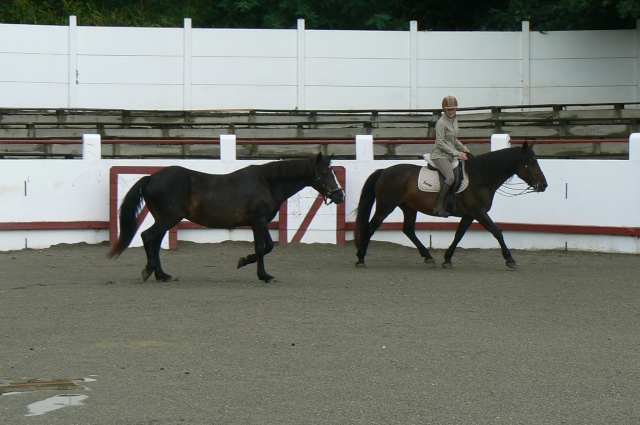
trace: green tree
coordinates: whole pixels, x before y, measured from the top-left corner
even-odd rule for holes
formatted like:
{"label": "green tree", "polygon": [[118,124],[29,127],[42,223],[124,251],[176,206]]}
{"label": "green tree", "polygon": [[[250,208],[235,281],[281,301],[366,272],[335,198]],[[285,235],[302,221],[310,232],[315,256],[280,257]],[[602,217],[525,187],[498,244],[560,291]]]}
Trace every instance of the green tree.
{"label": "green tree", "polygon": [[640,3],[636,0],[558,0],[554,1],[542,0],[509,0],[504,8],[491,8],[483,19],[483,25],[478,29],[520,30],[521,21],[530,21],[532,30],[540,31],[563,30],[576,30],[593,29],[591,30],[634,28],[636,19],[640,17]]}
{"label": "green tree", "polygon": [[69,15],[77,15],[79,25],[132,26],[157,26],[180,27],[185,17],[192,18],[194,27],[255,28],[295,28],[297,19],[304,18],[308,29],[406,30],[411,20],[417,21],[421,30],[520,30],[522,20],[530,20],[532,29],[536,31],[635,28],[636,20],[640,18],[640,0],[483,0],[375,0],[118,0],[5,0],[0,3],[0,22],[10,23],[67,25]]}

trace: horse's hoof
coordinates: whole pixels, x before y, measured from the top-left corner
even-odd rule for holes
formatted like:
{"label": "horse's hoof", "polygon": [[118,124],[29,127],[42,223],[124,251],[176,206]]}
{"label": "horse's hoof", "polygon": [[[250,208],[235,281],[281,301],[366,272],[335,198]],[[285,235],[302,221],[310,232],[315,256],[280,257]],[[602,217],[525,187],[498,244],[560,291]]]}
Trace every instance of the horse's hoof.
{"label": "horse's hoof", "polygon": [[245,257],[241,257],[238,262],[237,267],[238,269],[247,265],[246,259]]}
{"label": "horse's hoof", "polygon": [[260,279],[262,280],[266,283],[278,283],[278,281],[275,277],[271,276],[267,276],[267,277]]}
{"label": "horse's hoof", "polygon": [[144,268],[142,271],[142,276],[143,282],[146,282],[150,276],[151,274],[147,268]]}
{"label": "horse's hoof", "polygon": [[432,267],[435,267],[436,265],[435,260],[432,258],[424,258],[424,263]]}
{"label": "horse's hoof", "polygon": [[512,269],[518,269],[518,266],[516,262],[514,261],[512,262],[506,262],[507,267],[511,268]]}
{"label": "horse's hoof", "polygon": [[359,268],[365,268],[367,267],[365,262],[362,260],[358,260],[355,264],[356,267]]}
{"label": "horse's hoof", "polygon": [[451,262],[443,262],[442,264],[442,268],[445,269],[452,269],[453,267]]}
{"label": "horse's hoof", "polygon": [[158,278],[156,280],[164,282],[176,281],[179,279],[173,277],[169,275],[165,275]]}

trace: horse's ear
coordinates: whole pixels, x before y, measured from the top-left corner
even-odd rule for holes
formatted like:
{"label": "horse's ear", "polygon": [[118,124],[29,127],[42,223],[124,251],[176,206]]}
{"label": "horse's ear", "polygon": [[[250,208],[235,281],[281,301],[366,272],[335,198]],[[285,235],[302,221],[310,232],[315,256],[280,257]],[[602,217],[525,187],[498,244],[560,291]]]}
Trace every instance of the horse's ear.
{"label": "horse's ear", "polygon": [[317,155],[316,159],[316,163],[319,164],[323,162],[325,162],[328,164],[330,164],[334,155],[333,153],[328,157],[323,156],[321,152]]}
{"label": "horse's ear", "polygon": [[530,147],[528,143],[529,142],[525,140],[525,141],[522,146],[522,152],[525,152],[530,149]]}

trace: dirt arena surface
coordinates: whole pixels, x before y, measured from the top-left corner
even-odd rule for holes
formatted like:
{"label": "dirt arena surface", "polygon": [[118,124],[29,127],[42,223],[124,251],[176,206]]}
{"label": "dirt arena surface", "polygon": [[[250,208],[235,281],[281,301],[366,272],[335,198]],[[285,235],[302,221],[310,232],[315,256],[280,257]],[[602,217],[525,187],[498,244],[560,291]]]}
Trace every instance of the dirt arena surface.
{"label": "dirt arena surface", "polygon": [[[141,248],[130,248],[116,261],[106,259],[107,246],[66,245],[45,249],[0,253],[0,386],[0,422],[4,424],[590,424],[631,424],[640,422],[640,278],[640,256],[570,252],[512,251],[520,270],[508,270],[498,250],[457,250],[452,271],[427,267],[413,248],[372,242],[365,269],[355,269],[355,248],[320,244],[276,246],[266,261],[267,270],[280,282],[267,284],[257,280],[254,265],[236,270],[237,259],[251,252],[253,244],[240,242],[204,245],[181,242],[179,251],[161,253],[165,271],[180,279],[174,283],[141,282],[140,273],[145,261]],[[58,390],[44,384],[17,388],[24,380],[72,380],[72,384]],[[434,254],[440,264],[443,252],[435,249]]]}

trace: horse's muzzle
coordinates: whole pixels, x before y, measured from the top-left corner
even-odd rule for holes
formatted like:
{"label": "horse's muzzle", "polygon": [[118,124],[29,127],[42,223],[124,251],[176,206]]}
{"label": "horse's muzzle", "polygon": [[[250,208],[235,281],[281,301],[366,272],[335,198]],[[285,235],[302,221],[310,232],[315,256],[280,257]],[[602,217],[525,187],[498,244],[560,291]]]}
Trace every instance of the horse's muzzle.
{"label": "horse's muzzle", "polygon": [[[339,187],[328,192],[325,196],[325,202],[326,204],[330,204],[332,202],[336,204],[339,204],[345,201],[345,192],[343,188]],[[331,202],[327,202],[327,197],[330,201]]]}
{"label": "horse's muzzle", "polygon": [[548,185],[546,181],[547,180],[540,182],[536,182],[535,186],[534,187],[535,192],[543,192],[547,189]]}

